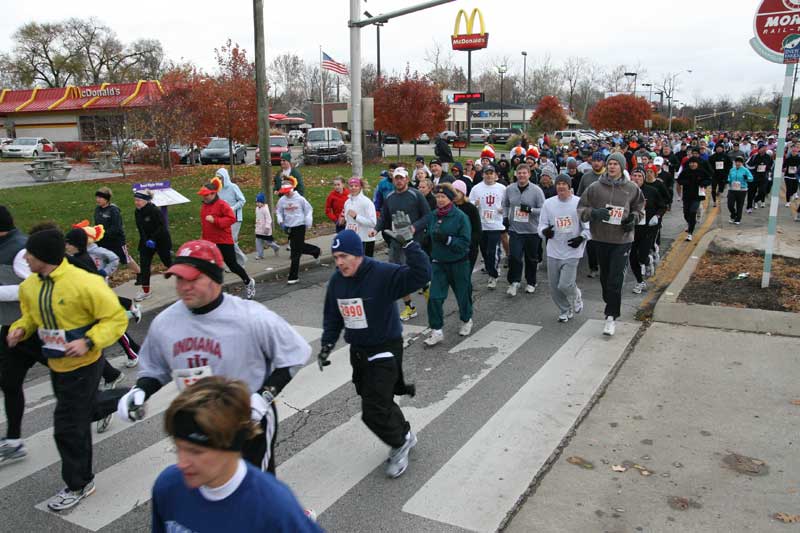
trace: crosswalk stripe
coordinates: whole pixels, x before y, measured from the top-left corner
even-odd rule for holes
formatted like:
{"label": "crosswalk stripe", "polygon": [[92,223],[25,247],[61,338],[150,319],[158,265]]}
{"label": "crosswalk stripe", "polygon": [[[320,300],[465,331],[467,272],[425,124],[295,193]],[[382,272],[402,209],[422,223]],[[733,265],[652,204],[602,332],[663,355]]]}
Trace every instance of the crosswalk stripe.
{"label": "crosswalk stripe", "polygon": [[[28,458],[2,467],[0,479],[0,489],[1,489],[59,461],[60,457],[53,439],[53,428],[50,427],[24,439],[28,454]],[[146,420],[165,411],[178,392],[173,383],[166,385],[148,400],[146,408]],[[126,424],[116,420],[105,433],[93,435],[93,445],[101,442],[120,432],[136,426],[133,424]],[[294,327],[307,342],[312,342],[321,336],[321,330],[317,328]]]}
{"label": "crosswalk stripe", "polygon": [[[175,462],[171,439],[166,438],[95,475],[97,493],[81,504],[80,512],[59,516],[65,520],[93,531],[101,529],[150,499],[152,486],[161,471]],[[324,372],[320,372],[314,360],[297,374],[281,393],[277,405],[280,421],[286,421],[297,413],[296,409],[303,410],[349,381],[352,375],[349,362],[349,347],[345,346],[331,353],[332,365],[328,366]],[[404,325],[405,337],[414,335],[425,329],[419,326]],[[46,511],[46,501],[35,506]]]}
{"label": "crosswalk stripe", "polygon": [[[364,425],[360,413],[314,442],[280,465],[279,478],[290,486],[304,506],[321,514],[361,480],[385,461],[388,450]],[[454,354],[467,350],[496,350],[486,361],[484,367],[478,375],[466,379],[441,399],[423,408],[404,405],[403,411],[415,432],[421,432],[426,425],[438,417],[542,328],[538,326],[501,322],[491,322],[448,352]]]}
{"label": "crosswalk stripe", "polygon": [[633,324],[618,323],[615,335],[611,338],[601,336],[604,321],[588,320],[505,405],[431,478],[403,506],[402,511],[478,532],[494,531],[562,440],[590,399],[624,351],[638,328]]}

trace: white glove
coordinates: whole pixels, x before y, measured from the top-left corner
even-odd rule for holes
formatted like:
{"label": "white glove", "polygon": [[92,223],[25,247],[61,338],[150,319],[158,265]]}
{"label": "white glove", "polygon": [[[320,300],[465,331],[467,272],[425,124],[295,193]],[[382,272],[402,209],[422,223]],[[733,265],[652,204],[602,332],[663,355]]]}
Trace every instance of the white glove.
{"label": "white glove", "polygon": [[251,418],[253,421],[260,422],[267,412],[271,410],[269,406],[269,402],[259,393],[253,393],[250,398],[251,406]]}
{"label": "white glove", "polygon": [[145,393],[141,388],[133,387],[130,391],[120,398],[117,409],[117,414],[120,419],[127,422],[134,422],[141,419],[144,413],[142,408],[145,401]]}
{"label": "white glove", "polygon": [[648,221],[648,225],[651,226],[657,226],[659,223],[659,219],[657,215],[655,215]]}

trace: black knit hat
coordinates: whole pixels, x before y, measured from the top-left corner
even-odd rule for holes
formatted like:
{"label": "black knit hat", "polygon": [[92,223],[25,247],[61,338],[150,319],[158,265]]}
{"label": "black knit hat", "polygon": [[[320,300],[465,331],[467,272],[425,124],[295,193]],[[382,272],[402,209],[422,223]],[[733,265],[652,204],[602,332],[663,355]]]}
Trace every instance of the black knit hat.
{"label": "black knit hat", "polygon": [[85,231],[81,228],[74,228],[65,234],[65,242],[76,247],[81,252],[85,251],[87,247],[88,243],[88,237]]}
{"label": "black knit hat", "polygon": [[14,229],[15,227],[12,215],[5,206],[0,205],[0,231],[6,232]]}
{"label": "black knit hat", "polygon": [[63,261],[65,254],[65,242],[64,237],[61,231],[57,229],[49,229],[37,232],[30,235],[26,243],[26,250],[37,259],[51,265],[58,265]]}

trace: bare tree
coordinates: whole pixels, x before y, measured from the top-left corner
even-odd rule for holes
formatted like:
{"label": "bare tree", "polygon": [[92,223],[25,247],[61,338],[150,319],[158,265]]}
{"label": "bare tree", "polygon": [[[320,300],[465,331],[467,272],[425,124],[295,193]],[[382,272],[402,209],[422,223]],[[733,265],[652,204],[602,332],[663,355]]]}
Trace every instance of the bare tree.
{"label": "bare tree", "polygon": [[452,51],[446,48],[434,38],[431,48],[426,49],[424,55],[424,61],[432,66],[426,76],[441,87],[449,87],[451,83],[451,75],[454,68],[454,63]]}
{"label": "bare tree", "polygon": [[[280,102],[284,107],[301,107],[307,97],[304,85],[305,82],[306,66],[303,60],[297,54],[291,53],[285,53],[276,57],[272,62],[268,68],[268,74],[271,86],[275,88],[275,100]],[[278,92],[280,92],[280,100],[278,97]]]}
{"label": "bare tree", "polygon": [[587,61],[585,58],[572,56],[566,59],[562,68],[562,77],[566,86],[568,106],[571,111],[573,110],[573,99],[578,86],[585,74],[585,68]]}
{"label": "bare tree", "polygon": [[624,65],[616,65],[607,69],[601,79],[602,87],[606,92],[619,92],[622,83],[625,79],[624,73],[627,71]]}

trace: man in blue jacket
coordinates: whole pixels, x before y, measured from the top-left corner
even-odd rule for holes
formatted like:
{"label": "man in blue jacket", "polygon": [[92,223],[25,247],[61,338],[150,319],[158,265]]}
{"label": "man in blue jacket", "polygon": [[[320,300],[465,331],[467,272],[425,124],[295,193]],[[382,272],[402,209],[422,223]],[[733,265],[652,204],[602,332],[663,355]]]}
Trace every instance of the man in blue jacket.
{"label": "man in blue jacket", "polygon": [[403,474],[408,465],[408,453],[418,440],[394,399],[394,395],[415,395],[414,386],[405,384],[402,369],[402,357],[403,351],[402,326],[395,300],[425,286],[431,280],[431,266],[426,254],[412,236],[410,218],[395,221],[394,231],[387,230],[391,237],[402,244],[406,259],[406,265],[385,263],[363,256],[362,241],[353,230],[343,230],[332,241],[332,253],[337,267],[328,284],[324,306],[322,344],[318,359],[320,369],[332,362],[328,360],[343,328],[345,341],[350,344],[350,361],[353,368],[353,382],[362,401],[362,419],[369,429],[391,448],[385,473],[394,479]]}

